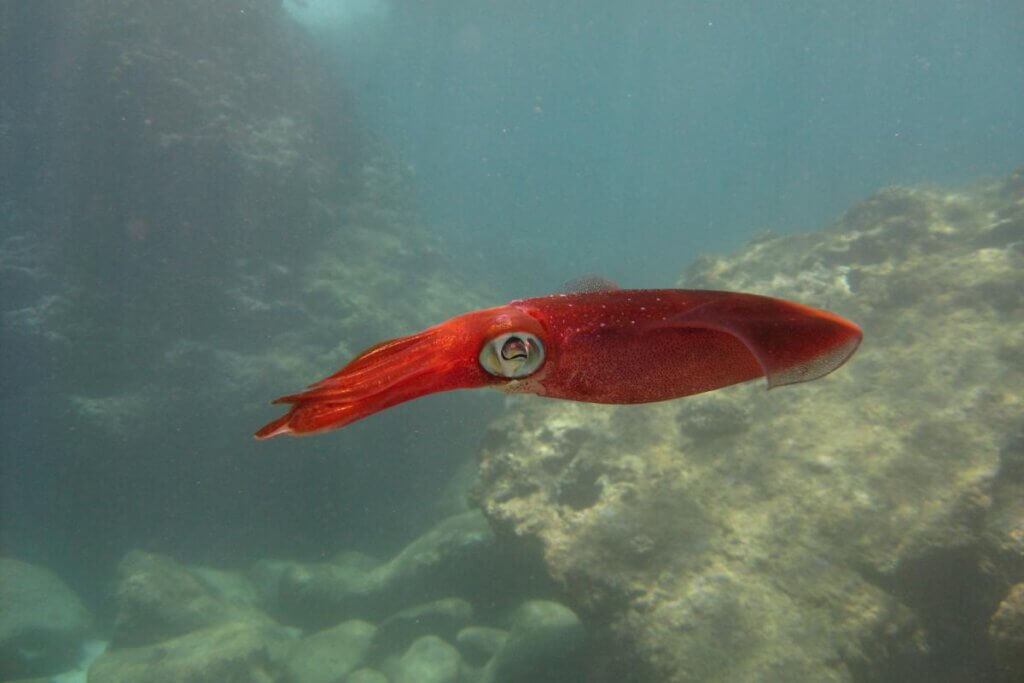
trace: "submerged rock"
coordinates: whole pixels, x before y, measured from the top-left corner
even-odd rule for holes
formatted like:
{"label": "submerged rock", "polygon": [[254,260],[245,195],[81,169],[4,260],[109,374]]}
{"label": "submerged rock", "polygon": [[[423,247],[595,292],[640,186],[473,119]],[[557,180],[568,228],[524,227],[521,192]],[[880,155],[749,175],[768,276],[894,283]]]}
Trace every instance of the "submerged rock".
{"label": "submerged rock", "polygon": [[370,623],[352,619],[339,625],[307,636],[298,641],[290,652],[287,662],[287,669],[291,683],[334,683],[363,664],[368,654],[377,629]]}
{"label": "submerged rock", "polygon": [[205,627],[232,622],[240,622],[255,625],[273,624],[271,618],[247,602],[253,595],[248,591],[243,592],[245,600],[234,601],[221,596],[234,594],[223,583],[217,588],[210,588],[211,574],[202,579],[189,569],[166,556],[133,550],[125,556],[118,567],[119,578],[116,589],[117,610],[112,641],[115,647],[135,646],[155,643]]}
{"label": "submerged rock", "polygon": [[510,632],[485,668],[480,683],[515,683],[520,681],[560,683],[572,680],[582,680],[577,673],[581,671],[577,661],[582,649],[585,633],[580,620],[572,610],[558,603],[538,600],[525,602],[512,615]]}
{"label": "submerged rock", "polygon": [[508,631],[492,627],[478,626],[471,626],[461,630],[456,634],[455,643],[466,662],[475,666],[482,666],[497,653],[508,637]]}
{"label": "submerged rock", "polygon": [[183,683],[288,683],[283,662],[286,654],[293,642],[284,629],[276,626],[230,623],[199,630],[152,645],[111,650],[99,657],[90,668],[88,674],[89,683]]}
{"label": "submerged rock", "polygon": [[452,639],[458,630],[469,623],[473,616],[473,608],[469,602],[460,598],[446,598],[440,600],[404,609],[392,615],[380,623],[373,640],[372,649],[376,656],[401,652],[416,638],[426,635],[436,635],[445,639]]}
{"label": "submerged rock", "polygon": [[496,578],[508,572],[489,526],[479,511],[472,511],[448,518],[414,541],[389,561],[368,568],[365,563],[339,563],[288,564],[280,574],[277,587],[277,603],[293,622],[309,626],[329,624],[347,616],[357,616],[375,621],[409,605],[429,599],[457,595],[471,597],[489,593]]}
{"label": "submerged rock", "polygon": [[574,608],[605,631],[594,635],[604,646],[592,658],[593,675],[642,681],[836,681],[898,679],[913,671],[937,672],[955,666],[979,678],[991,667],[978,643],[995,606],[985,582],[1004,586],[1024,580],[1014,453],[1008,445],[1020,426],[1024,347],[1024,184],[1018,175],[962,194],[898,188],[883,191],[855,207],[826,232],[763,239],[729,257],[701,259],[679,286],[748,291],[784,297],[832,310],[861,324],[865,343],[848,365],[822,380],[765,393],[760,381],[663,404],[619,407],[525,400],[492,425],[484,441],[478,499],[502,541],[540,546],[549,573],[564,584]]}
{"label": "submerged rock", "polygon": [[387,666],[388,677],[394,683],[458,683],[462,666],[461,657],[455,648],[436,636],[424,636],[414,641],[402,656]]}
{"label": "submerged rock", "polygon": [[279,592],[283,578],[290,572],[300,567],[300,563],[290,560],[264,558],[254,563],[247,573],[256,589],[262,604],[267,605],[270,610],[279,609]]}
{"label": "submerged rock", "polygon": [[262,606],[263,602],[258,588],[254,582],[242,573],[201,566],[190,565],[186,568],[193,576],[209,590],[214,597],[229,603],[247,605],[258,608]]}
{"label": "submerged rock", "polygon": [[993,485],[991,509],[986,516],[983,555],[983,568],[993,588],[993,600],[1000,600],[1009,583],[1024,576],[1024,424],[1022,429],[1005,443],[1000,452],[1000,475]]}
{"label": "submerged rock", "polygon": [[0,558],[0,680],[12,680],[16,678],[58,673],[75,664],[79,657],[82,645],[93,633],[92,617],[77,595],[59,578],[48,569],[11,558]]}
{"label": "submerged rock", "polygon": [[989,634],[996,657],[998,672],[1002,680],[1010,681],[1019,680],[1024,670],[1024,583],[1019,583],[1012,588],[992,617],[989,628]]}
{"label": "submerged rock", "polygon": [[364,668],[350,674],[344,679],[344,683],[389,683],[388,679],[384,674],[372,669]]}

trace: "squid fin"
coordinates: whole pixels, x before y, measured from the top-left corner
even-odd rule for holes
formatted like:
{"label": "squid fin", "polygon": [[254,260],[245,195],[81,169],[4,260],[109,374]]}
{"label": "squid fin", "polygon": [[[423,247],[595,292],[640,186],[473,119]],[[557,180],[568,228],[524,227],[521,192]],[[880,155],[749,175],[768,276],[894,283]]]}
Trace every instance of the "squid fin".
{"label": "squid fin", "polygon": [[742,342],[763,369],[769,388],[813,380],[828,374],[838,368],[852,356],[861,342],[863,332],[857,325],[835,314],[783,300],[751,295],[731,295],[711,300],[657,325],[662,326],[711,329],[729,334]]}

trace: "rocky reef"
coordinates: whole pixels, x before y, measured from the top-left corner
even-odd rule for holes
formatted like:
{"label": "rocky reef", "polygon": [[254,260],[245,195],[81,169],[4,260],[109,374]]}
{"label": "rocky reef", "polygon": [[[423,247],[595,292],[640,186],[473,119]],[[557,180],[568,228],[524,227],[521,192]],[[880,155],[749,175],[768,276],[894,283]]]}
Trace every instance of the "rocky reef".
{"label": "rocky reef", "polygon": [[538,565],[503,552],[478,510],[446,519],[385,563],[359,553],[343,552],[329,561],[311,564],[263,559],[244,573],[183,565],[170,557],[133,550],[120,563],[114,596],[116,607],[109,648],[88,669],[90,683],[123,683],[149,681],[325,683],[369,681],[400,683],[513,683],[522,681],[583,682],[584,627],[574,612],[556,601],[528,597],[553,592]]}
{"label": "rocky reef", "polygon": [[850,363],[822,381],[767,392],[756,382],[660,405],[607,407],[518,398],[489,431],[482,454],[478,500],[501,539],[541,547],[545,564],[587,622],[607,625],[609,680],[685,681],[1020,680],[1020,583],[1024,575],[1021,439],[1024,391],[1024,173],[961,191],[891,188],[864,200],[825,231],[781,237],[764,236],[732,256],[703,258],[691,267],[678,286],[748,291],[784,297],[831,309],[863,325],[866,341]]}
{"label": "rocky reef", "polygon": [[[2,115],[4,159],[20,159],[22,166],[2,165],[12,191],[0,215],[0,273],[5,291],[5,341],[32,359],[45,355],[81,422],[122,439],[148,428],[147,422],[176,409],[140,381],[180,385],[196,372],[215,371],[195,400],[213,399],[207,392],[243,394],[271,378],[275,385],[288,386],[304,362],[315,376],[356,350],[340,341],[363,335],[370,340],[435,321],[469,302],[466,294],[413,207],[410,169],[362,127],[337,75],[285,15],[278,0],[231,0],[220,4],[77,0],[68,4],[43,0],[0,15],[11,41],[4,44],[4,62],[19,61],[25,74],[7,95]],[[95,345],[120,360],[101,381],[90,366]],[[68,99],[58,112],[40,108],[61,96]],[[56,49],[68,49],[67,64],[52,63]],[[297,330],[264,343],[269,331]],[[397,294],[420,291],[415,304]],[[34,44],[17,42],[20,34],[31,36]]]}
{"label": "rocky reef", "polygon": [[[680,286],[737,289],[777,295],[830,308],[861,323],[865,344],[849,364],[821,381],[771,391],[755,382],[663,404],[611,407],[510,396],[506,413],[484,435],[472,510],[464,506],[469,477],[460,471],[445,494],[447,515],[385,560],[348,549],[316,562],[266,558],[239,572],[193,565],[153,552],[131,551],[119,563],[109,626],[97,628],[78,600],[49,573],[12,560],[0,568],[24,583],[56,588],[1,591],[0,646],[22,676],[67,666],[75,651],[98,631],[109,635],[109,647],[87,668],[90,683],[133,681],[274,681],[282,683],[601,683],[605,681],[1017,681],[1024,658],[1024,398],[1024,297],[1024,172],[960,192],[892,187],[869,198],[821,233],[760,238],[735,255],[701,259],[686,275]],[[47,608],[41,594],[50,592],[60,604]]]}
{"label": "rocky reef", "polygon": [[[0,113],[0,276],[2,326],[4,470],[10,477],[6,504],[19,513],[4,520],[5,547],[53,566],[73,555],[77,574],[97,589],[124,549],[145,544],[173,555],[254,552],[275,540],[302,546],[310,526],[292,516],[288,493],[298,486],[357,534],[365,505],[355,489],[342,505],[336,489],[306,485],[308,480],[358,482],[358,474],[339,472],[333,461],[306,457],[299,468],[257,455],[247,436],[274,412],[266,406],[273,397],[325,375],[369,343],[433,323],[480,303],[455,272],[414,207],[411,170],[363,126],[335,68],[288,18],[279,0],[184,1],[179,3],[120,0],[41,1],[5,5],[0,14],[0,62],[5,84]],[[437,519],[410,530],[400,510],[384,535],[397,545]],[[246,467],[237,467],[240,444],[254,450]],[[306,442],[303,453],[326,452],[327,445]],[[294,453],[295,444],[278,444],[273,453]],[[218,529],[211,534],[191,534],[198,527]],[[39,415],[46,427],[21,418]],[[45,509],[47,527],[36,528]]]}
{"label": "rocky reef", "polygon": [[446,518],[384,562],[355,551],[343,551],[319,563],[264,558],[241,572],[186,564],[165,555],[135,550],[121,558],[111,597],[112,622],[99,629],[78,597],[47,569],[0,557],[0,676],[10,681],[34,674],[101,683],[167,682],[218,683],[228,682],[347,683],[374,681],[397,683],[579,683],[586,681],[586,630],[574,611],[554,599],[559,594],[534,553],[511,553],[499,543],[479,510],[472,510]]}
{"label": "rocky reef", "polygon": [[[678,285],[769,293],[833,310],[862,324],[866,341],[850,364],[819,382],[766,392],[756,383],[657,405],[610,407],[514,397],[483,437],[474,510],[460,499],[467,468],[440,501],[439,461],[389,462],[388,417],[353,428],[346,441],[304,441],[301,460],[290,442],[255,455],[247,435],[266,418],[265,400],[333,369],[367,343],[429,324],[491,300],[462,281],[415,210],[412,170],[363,128],[338,78],[285,18],[279,0],[36,0],[0,9],[0,187],[2,397],[4,552],[40,563],[0,558],[0,677],[50,676],[98,655],[97,636],[110,644],[87,670],[91,683],[190,681],[521,683],[1021,680],[1024,647],[1024,172],[959,191],[891,187],[862,202],[821,233],[760,238],[733,255],[699,259]],[[439,447],[450,466],[469,450],[448,434]],[[91,585],[95,618],[72,590]],[[410,428],[410,453],[432,442]],[[384,479],[403,492],[402,500],[382,495]],[[70,587],[38,564],[60,567]],[[377,547],[382,558],[352,550]]]}

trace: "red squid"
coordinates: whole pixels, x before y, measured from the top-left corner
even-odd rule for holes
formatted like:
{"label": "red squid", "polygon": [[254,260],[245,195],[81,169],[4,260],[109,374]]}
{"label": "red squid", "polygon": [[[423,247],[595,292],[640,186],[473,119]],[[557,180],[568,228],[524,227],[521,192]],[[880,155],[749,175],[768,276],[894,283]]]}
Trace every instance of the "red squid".
{"label": "red squid", "polygon": [[435,392],[491,386],[510,392],[595,403],[628,404],[661,401],[700,393],[765,376],[769,388],[816,379],[836,370],[856,351],[863,334],[857,325],[837,315],[789,301],[745,293],[676,289],[630,290],[606,288],[513,301],[505,305],[463,314],[417,333],[377,344],[360,354],[339,371],[302,391],[273,401],[292,405],[287,413],[255,432],[259,439],[285,434],[304,435],[340,427],[395,405]]}

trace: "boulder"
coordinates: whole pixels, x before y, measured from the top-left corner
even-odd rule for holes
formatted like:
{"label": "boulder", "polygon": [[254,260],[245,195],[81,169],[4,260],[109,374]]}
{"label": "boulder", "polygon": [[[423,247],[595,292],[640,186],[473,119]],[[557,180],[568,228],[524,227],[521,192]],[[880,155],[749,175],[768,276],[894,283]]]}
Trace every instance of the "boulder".
{"label": "boulder", "polygon": [[288,656],[287,667],[291,683],[335,683],[364,663],[377,629],[371,624],[357,620],[351,620],[325,630],[307,636],[298,641]]}
{"label": "boulder", "polygon": [[279,567],[284,569],[279,575],[277,583],[270,591],[274,596],[278,611],[286,621],[311,630],[321,629],[346,618],[361,618],[376,622],[387,613],[378,607],[374,599],[381,589],[373,573],[356,567],[327,562],[305,563],[292,562]]}
{"label": "boulder", "polygon": [[[139,551],[130,551],[117,567],[119,576],[115,592],[117,605],[112,642],[115,647],[134,646],[152,644],[202,628],[230,622],[241,622],[256,625],[273,623],[270,618],[247,602],[225,599],[225,587],[210,588],[210,575],[203,579],[171,558],[161,555]],[[249,591],[244,591],[247,600],[251,597]]]}
{"label": "boulder", "polygon": [[1012,587],[991,619],[989,627],[989,635],[996,658],[997,669],[1002,681],[1019,681],[1024,668],[1024,583],[1019,583]]}
{"label": "boulder", "polygon": [[414,640],[422,636],[433,634],[448,640],[453,639],[458,630],[472,621],[473,611],[471,604],[465,600],[453,597],[439,600],[407,608],[392,615],[380,623],[373,640],[372,649],[374,656],[403,652]]}
{"label": "boulder", "polygon": [[88,672],[88,683],[183,683],[289,683],[284,660],[294,641],[283,628],[270,625],[233,622],[205,628],[152,645],[109,650],[94,662]]}
{"label": "boulder", "polygon": [[263,602],[257,586],[250,578],[241,572],[229,571],[204,566],[188,565],[187,569],[214,597],[229,603],[247,605],[257,608],[262,608]]}
{"label": "boulder", "polygon": [[496,628],[483,626],[470,626],[459,631],[456,636],[455,643],[465,661],[469,664],[475,666],[482,666],[499,650],[508,637],[508,631]]}
{"label": "boulder", "polygon": [[372,669],[364,668],[353,672],[344,679],[344,683],[389,683],[388,679],[384,674]]}
{"label": "boulder", "polygon": [[462,664],[458,651],[452,646],[436,636],[424,636],[415,640],[401,657],[386,664],[388,677],[392,683],[458,683]]}
{"label": "boulder", "polygon": [[278,605],[290,621],[313,628],[336,622],[339,618],[356,617],[376,621],[410,605],[454,595],[470,598],[492,595],[495,583],[516,587],[515,563],[506,561],[486,521],[479,511],[475,510],[447,518],[415,540],[390,560],[374,566],[363,561],[342,563],[330,562],[279,565],[276,593]]}
{"label": "boulder", "polygon": [[77,595],[55,574],[48,569],[11,558],[0,558],[0,680],[12,680],[16,678],[57,673],[73,666],[79,658],[83,644],[93,633],[92,617]]}
{"label": "boulder", "polygon": [[570,609],[556,602],[536,600],[523,603],[512,615],[510,632],[483,671],[482,683],[514,683],[522,681],[558,683],[571,680],[581,680],[578,658],[581,653],[585,635],[583,626],[576,614]]}
{"label": "boulder", "polygon": [[279,608],[279,590],[284,576],[301,564],[292,560],[265,558],[257,561],[250,568],[247,575],[255,587],[261,603],[267,606],[272,611]]}
{"label": "boulder", "polygon": [[360,570],[364,572],[368,572],[383,564],[380,560],[365,553],[359,551],[349,550],[344,550],[337,553],[332,557],[331,562],[336,565]]}

